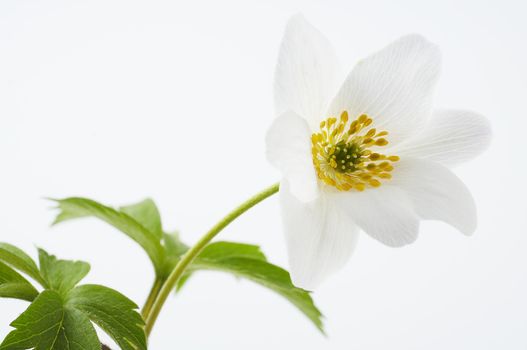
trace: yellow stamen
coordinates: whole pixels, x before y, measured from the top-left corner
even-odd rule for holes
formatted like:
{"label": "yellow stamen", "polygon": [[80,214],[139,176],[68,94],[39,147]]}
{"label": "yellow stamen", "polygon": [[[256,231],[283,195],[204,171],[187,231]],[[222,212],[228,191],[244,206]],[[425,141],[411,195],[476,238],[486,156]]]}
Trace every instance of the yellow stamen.
{"label": "yellow stamen", "polygon": [[393,163],[399,161],[399,157],[395,155],[387,156],[378,152],[372,152],[370,147],[385,147],[389,142],[385,137],[389,133],[385,131],[377,132],[377,129],[369,126],[373,124],[373,119],[365,114],[360,115],[357,119],[349,122],[349,115],[347,111],[343,111],[338,118],[330,117],[320,123],[320,131],[313,134],[311,138],[312,144],[312,158],[318,177],[326,184],[334,187],[341,191],[348,191],[353,190],[362,191],[367,188],[378,187],[382,185],[382,181],[392,178],[390,173],[394,168]]}
{"label": "yellow stamen", "polygon": [[375,141],[375,144],[378,146],[384,146],[388,144],[388,141],[384,138],[380,138]]}

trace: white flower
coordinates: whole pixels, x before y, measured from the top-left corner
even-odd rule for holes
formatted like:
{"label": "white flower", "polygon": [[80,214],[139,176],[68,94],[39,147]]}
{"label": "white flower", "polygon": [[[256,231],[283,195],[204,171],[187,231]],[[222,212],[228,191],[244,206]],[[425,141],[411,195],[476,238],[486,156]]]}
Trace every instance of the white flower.
{"label": "white flower", "polygon": [[455,110],[433,110],[433,96],[440,69],[441,56],[437,47],[418,35],[405,36],[382,50],[359,62],[339,87],[338,65],[332,46],[321,33],[297,15],[288,23],[281,47],[275,78],[275,100],[277,116],[267,135],[267,155],[270,162],[280,170],[283,176],[280,190],[281,204],[293,283],[306,289],[313,289],[329,274],[342,267],[352,253],[361,230],[386,245],[397,247],[414,242],[418,234],[420,220],[442,220],[467,235],[473,234],[476,226],[476,211],[473,199],[466,187],[447,167],[469,160],[483,151],[490,143],[490,128],[486,119],[474,112]]}

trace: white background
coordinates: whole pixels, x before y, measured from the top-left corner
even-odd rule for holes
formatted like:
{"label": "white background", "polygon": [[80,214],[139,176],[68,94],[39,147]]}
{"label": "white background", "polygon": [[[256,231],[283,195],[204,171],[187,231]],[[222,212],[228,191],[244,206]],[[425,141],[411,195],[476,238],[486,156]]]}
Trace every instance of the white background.
{"label": "white background", "polygon": [[[344,64],[350,68],[354,62],[404,34],[417,31],[440,45],[445,59],[436,105],[472,109],[490,117],[495,135],[489,152],[456,171],[474,193],[479,209],[479,227],[473,238],[464,237],[443,223],[425,222],[418,242],[401,250],[385,247],[364,235],[348,266],[324,284],[313,296],[326,316],[328,338],[323,338],[297,310],[278,296],[250,283],[217,273],[200,273],[177,298],[170,298],[151,338],[151,349],[430,349],[527,349],[527,300],[526,161],[527,33],[525,1],[321,1],[317,2],[269,1],[42,1],[2,0],[0,8],[0,239],[20,246],[35,255],[35,244],[61,257],[83,259],[93,264],[86,282],[107,284],[142,304],[153,275],[145,254],[132,242],[108,226],[90,219],[49,227],[54,215],[44,197],[86,196],[116,206],[151,197],[158,201],[166,229],[180,229],[186,242],[192,242],[226,212],[253,193],[280,179],[264,158],[264,135],[273,117],[272,78],[280,40],[288,17],[300,11],[333,41]],[[250,211],[221,234],[221,238],[261,244],[272,262],[287,264],[276,197]],[[8,323],[26,307],[26,303],[0,299],[0,337],[9,332]]]}

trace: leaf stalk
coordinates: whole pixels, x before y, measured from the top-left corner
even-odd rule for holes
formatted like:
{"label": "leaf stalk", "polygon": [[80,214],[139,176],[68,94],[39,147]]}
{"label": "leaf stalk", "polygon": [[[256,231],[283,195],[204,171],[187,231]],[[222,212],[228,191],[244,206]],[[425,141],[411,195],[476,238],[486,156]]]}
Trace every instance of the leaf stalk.
{"label": "leaf stalk", "polygon": [[188,267],[213,238],[218,234],[233,221],[245,212],[257,204],[279,191],[279,183],[276,183],[248,199],[237,207],[216,224],[192,247],[183,255],[181,259],[174,268],[160,290],[158,295],[153,304],[147,316],[146,321],[145,329],[147,336],[150,334],[163,306],[171,292]]}

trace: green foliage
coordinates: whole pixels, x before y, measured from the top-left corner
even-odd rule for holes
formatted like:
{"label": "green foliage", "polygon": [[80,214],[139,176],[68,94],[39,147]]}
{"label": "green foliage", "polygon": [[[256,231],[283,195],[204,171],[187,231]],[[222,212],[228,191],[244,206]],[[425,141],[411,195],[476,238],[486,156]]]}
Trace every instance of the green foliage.
{"label": "green foliage", "polygon": [[10,325],[16,329],[7,335],[0,347],[1,350],[17,350],[27,349],[48,350],[100,350],[101,346],[94,328],[89,320],[86,316],[74,309],[70,309],[66,308],[59,293],[51,290],[46,290],[40,294],[24,313],[23,313],[14,321]]}
{"label": "green foliage", "polygon": [[110,335],[123,350],[145,349],[147,348],[145,336],[143,328],[144,322],[142,318],[135,310],[139,307],[123,295],[114,290],[103,286],[95,285],[83,285],[72,290],[67,297],[67,305],[75,308],[81,311],[85,314],[95,323]]}
{"label": "green foliage", "polygon": [[9,333],[0,346],[0,350],[18,350],[26,349],[49,350],[100,350],[101,346],[92,322],[98,325],[105,331],[124,349],[146,349],[146,337],[143,329],[144,323],[134,303],[121,294],[107,287],[95,285],[77,285],[87,274],[90,269],[89,264],[79,261],[60,260],[39,248],[39,256],[40,270],[27,254],[13,246],[2,244],[12,254],[4,254],[4,260],[9,260],[13,266],[39,280],[45,289],[40,293],[23,277],[11,267],[0,261],[0,297],[13,297],[33,302],[29,306],[11,325],[15,329]]}
{"label": "green foliage", "polygon": [[192,273],[199,270],[210,270],[226,272],[242,278],[250,280],[283,296],[299,309],[304,315],[308,317],[319,330],[323,332],[322,314],[315,305],[310,295],[307,291],[296,287],[292,284],[289,273],[285,270],[277,266],[267,262],[265,255],[261,252],[258,246],[238,243],[224,242],[216,242],[208,245],[194,261],[184,279],[183,278],[178,286],[179,290]]}
{"label": "green foliage", "polygon": [[125,207],[124,211],[119,211],[110,207],[105,206],[92,200],[84,198],[68,198],[61,200],[56,200],[59,206],[60,212],[56,218],[54,224],[73,219],[87,217],[95,217],[111,225],[128,236],[136,242],[143,248],[150,258],[157,273],[161,272],[164,265],[164,251],[160,241],[160,237],[159,233],[151,231],[135,219],[149,220],[149,227],[154,227],[157,225],[151,220],[155,218],[155,214],[148,214],[147,209],[148,204],[140,204],[133,206]]}
{"label": "green foliage", "polygon": [[[189,248],[186,244],[181,241],[177,233],[171,234],[164,233],[159,212],[154,202],[149,199],[133,205],[121,207],[119,211],[88,199],[80,198],[69,198],[58,201],[60,211],[54,223],[76,218],[90,216],[99,218],[120,230],[140,244],[150,257],[154,265],[157,279],[164,281],[179,261],[181,257]],[[241,278],[247,279],[267,288],[281,295],[287,299],[312,321],[319,330],[323,332],[322,315],[315,305],[309,293],[294,286],[287,271],[268,262],[258,246],[246,244],[229,242],[216,242],[208,245],[190,266],[188,271],[178,282],[175,290],[180,290],[194,273],[199,270],[210,270],[226,272]]]}
{"label": "green foliage", "polygon": [[166,278],[179,259],[180,255],[189,248],[178,239],[178,234],[170,234],[164,233],[158,208],[151,199],[147,199],[135,204],[124,206],[117,210],[86,198],[67,198],[60,200],[55,200],[59,205],[60,211],[55,220],[54,224],[74,219],[86,217],[94,217],[100,219],[114,227],[138,243],[149,256],[151,260],[158,278],[162,279]]}
{"label": "green foliage", "polygon": [[42,249],[39,249],[39,258],[41,274],[49,289],[54,290],[64,295],[68,292],[84,278],[89,273],[90,267],[89,263],[78,261],[59,260],[54,256],[50,255]]}
{"label": "green foliage", "polygon": [[181,257],[189,248],[188,246],[181,241],[177,232],[176,233],[166,234],[166,232],[163,236],[163,241],[165,252],[165,264],[163,269],[163,273],[159,276],[163,281],[168,277],[170,273],[179,261]]}
{"label": "green foliage", "polygon": [[199,255],[196,262],[202,261],[203,262],[208,261],[212,262],[223,261],[233,258],[245,258],[262,261],[266,261],[267,259],[263,252],[261,251],[259,246],[255,245],[230,242],[220,242],[222,241],[209,244]]}
{"label": "green foliage", "polygon": [[159,211],[152,199],[146,199],[136,204],[121,207],[120,211],[128,215],[134,219],[142,225],[159,239],[161,239],[163,233],[162,228],[161,219]]}
{"label": "green foliage", "polygon": [[29,301],[33,301],[38,294],[38,291],[23,277],[17,272],[13,269],[4,263],[0,262],[0,297],[7,298],[14,298]]}
{"label": "green foliage", "polygon": [[20,249],[12,245],[5,243],[0,243],[0,260],[18,270],[26,274],[40,283],[45,285],[45,283],[41,277],[39,270],[36,264],[33,259]]}

